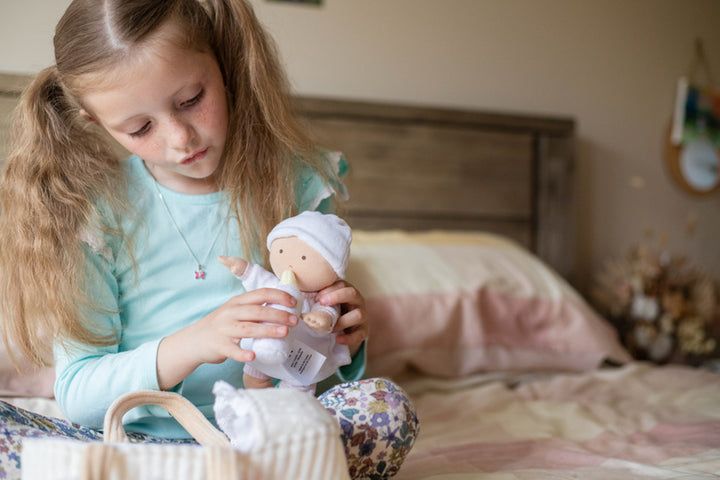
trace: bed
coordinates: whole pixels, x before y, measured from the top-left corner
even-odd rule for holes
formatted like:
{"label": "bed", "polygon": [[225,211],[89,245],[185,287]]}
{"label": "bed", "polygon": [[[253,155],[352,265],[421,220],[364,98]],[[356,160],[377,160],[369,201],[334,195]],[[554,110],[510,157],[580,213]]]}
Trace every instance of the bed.
{"label": "bed", "polygon": [[[368,345],[368,375],[394,378],[416,403],[421,426],[419,437],[397,478],[401,480],[460,479],[546,479],[717,478],[720,470],[720,375],[711,371],[679,365],[660,366],[633,360],[619,343],[615,331],[572,286],[578,279],[575,263],[574,155],[575,125],[571,118],[445,109],[316,98],[296,98],[296,106],[322,145],[344,152],[350,163],[347,185],[351,197],[342,211],[355,231],[347,277],[365,294],[373,333]],[[0,392],[10,402],[38,411],[57,414],[51,391],[52,371],[48,369],[17,374],[1,351]],[[6,134],[7,115],[25,78],[0,74],[0,143]]]}

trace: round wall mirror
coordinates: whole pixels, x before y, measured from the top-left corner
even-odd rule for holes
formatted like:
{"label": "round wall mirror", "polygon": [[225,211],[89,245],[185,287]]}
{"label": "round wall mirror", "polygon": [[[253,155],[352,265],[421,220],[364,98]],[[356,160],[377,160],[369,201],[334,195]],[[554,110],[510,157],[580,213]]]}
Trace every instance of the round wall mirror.
{"label": "round wall mirror", "polygon": [[678,146],[668,142],[667,154],[670,172],[674,180],[683,190],[696,195],[705,195],[720,190],[720,151],[709,139],[702,137]]}
{"label": "round wall mirror", "polygon": [[690,187],[697,191],[702,192],[712,191],[718,184],[718,152],[713,145],[708,139],[702,138],[690,142],[681,149],[680,158],[680,170],[683,177]]}

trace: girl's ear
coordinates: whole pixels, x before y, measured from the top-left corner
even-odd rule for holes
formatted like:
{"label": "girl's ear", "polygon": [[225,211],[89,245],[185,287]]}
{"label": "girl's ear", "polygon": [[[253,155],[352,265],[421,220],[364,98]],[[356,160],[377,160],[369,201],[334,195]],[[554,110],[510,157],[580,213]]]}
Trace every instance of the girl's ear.
{"label": "girl's ear", "polygon": [[84,119],[87,121],[94,123],[98,123],[97,122],[85,109],[80,109],[79,111],[79,115]]}

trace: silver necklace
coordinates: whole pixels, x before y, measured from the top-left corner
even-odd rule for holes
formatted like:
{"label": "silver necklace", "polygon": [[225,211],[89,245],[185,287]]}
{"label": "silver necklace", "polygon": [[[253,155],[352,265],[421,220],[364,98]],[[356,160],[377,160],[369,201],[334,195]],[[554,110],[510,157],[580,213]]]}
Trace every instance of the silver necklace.
{"label": "silver necklace", "polygon": [[206,277],[206,272],[203,267],[209,256],[219,235],[223,228],[224,223],[222,221],[217,231],[207,252],[203,258],[202,262],[200,261],[191,248],[184,235],[177,224],[162,194],[156,181],[153,179],[154,186],[160,200],[171,222],[191,256],[194,260],[198,267],[194,274],[194,279],[204,280]]}

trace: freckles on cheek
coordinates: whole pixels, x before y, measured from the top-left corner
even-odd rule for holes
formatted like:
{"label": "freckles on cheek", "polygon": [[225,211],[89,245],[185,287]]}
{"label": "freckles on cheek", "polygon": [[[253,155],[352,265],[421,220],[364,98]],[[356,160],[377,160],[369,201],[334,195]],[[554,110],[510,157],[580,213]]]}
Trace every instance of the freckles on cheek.
{"label": "freckles on cheek", "polygon": [[212,130],[217,131],[226,127],[226,117],[220,109],[213,105],[212,107],[204,110],[200,113],[200,120],[207,128]]}
{"label": "freckles on cheek", "polygon": [[199,118],[205,126],[213,131],[226,131],[228,122],[227,116],[228,118],[227,107],[223,101],[213,98],[208,101],[199,113]]}
{"label": "freckles on cheek", "polygon": [[160,144],[156,141],[149,141],[138,149],[135,153],[142,158],[149,161],[153,160],[160,148]]}

